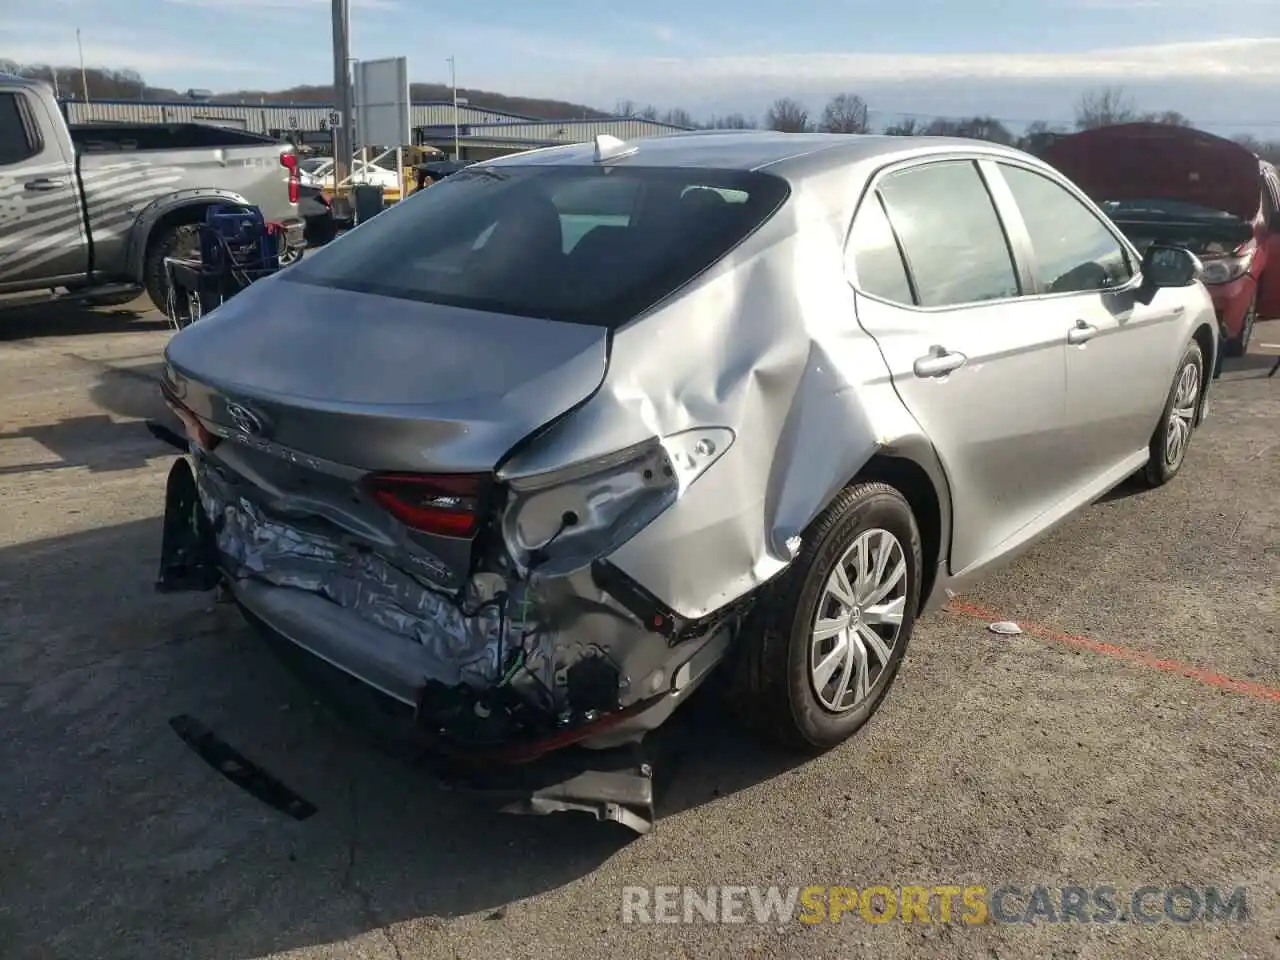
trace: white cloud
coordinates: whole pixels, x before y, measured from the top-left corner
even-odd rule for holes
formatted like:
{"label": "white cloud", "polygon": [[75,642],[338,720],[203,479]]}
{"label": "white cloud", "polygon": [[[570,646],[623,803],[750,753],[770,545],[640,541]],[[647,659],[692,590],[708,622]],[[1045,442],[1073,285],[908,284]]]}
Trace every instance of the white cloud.
{"label": "white cloud", "polygon": [[784,84],[797,92],[846,86],[860,82],[881,83],[927,80],[941,81],[974,80],[1054,81],[1073,80],[1091,83],[1164,80],[1232,79],[1257,83],[1280,81],[1280,38],[1218,40],[1102,49],[1074,53],[924,54],[797,54],[762,56],[632,60],[616,62],[574,79],[580,82],[627,80],[631,83],[701,92],[771,88]]}
{"label": "white cloud", "polygon": [[[255,68],[253,64],[199,52],[168,41],[162,42],[130,32],[97,29],[82,35],[85,66],[100,66],[115,69],[134,69],[140,71],[187,70],[215,73],[242,72]],[[80,53],[73,28],[42,21],[0,21],[0,35],[18,38],[17,42],[7,42],[2,52],[6,58],[22,63],[44,63],[62,65],[78,63]]]}
{"label": "white cloud", "polygon": [[[301,12],[325,17],[327,21],[331,11],[331,0],[164,0],[164,2],[176,5],[199,7],[222,11],[234,10],[238,13],[256,13]],[[368,9],[387,10],[399,8],[400,4],[397,0],[351,0],[351,10],[356,11]]]}

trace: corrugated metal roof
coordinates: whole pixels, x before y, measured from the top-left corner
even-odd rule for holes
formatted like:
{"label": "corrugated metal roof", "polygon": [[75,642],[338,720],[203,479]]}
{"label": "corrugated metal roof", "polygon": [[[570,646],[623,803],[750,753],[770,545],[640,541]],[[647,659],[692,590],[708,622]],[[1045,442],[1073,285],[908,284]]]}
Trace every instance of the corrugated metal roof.
{"label": "corrugated metal roof", "polygon": [[[322,130],[326,128],[331,107],[324,104],[231,104],[193,101],[165,102],[104,100],[100,101],[64,101],[71,123],[117,122],[124,123],[162,123],[191,122],[198,119],[215,118],[239,121],[248,129],[260,132],[276,129]],[[451,102],[412,103],[410,115],[411,127],[454,123],[454,109]],[[457,115],[459,123],[528,123],[527,118],[485,108],[459,105]]]}

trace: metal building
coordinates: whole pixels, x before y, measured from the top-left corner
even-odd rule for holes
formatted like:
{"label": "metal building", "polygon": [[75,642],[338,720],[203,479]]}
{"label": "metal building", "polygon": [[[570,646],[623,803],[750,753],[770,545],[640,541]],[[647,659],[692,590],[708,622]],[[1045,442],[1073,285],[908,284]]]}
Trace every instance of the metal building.
{"label": "metal building", "polygon": [[[309,133],[308,142],[328,130],[331,107],[324,104],[234,104],[191,101],[163,102],[104,100],[87,102],[72,100],[62,101],[70,123],[156,124],[197,122],[223,125],[275,136]],[[540,120],[469,105],[456,106],[457,137],[464,159],[479,159],[534,147],[584,141],[602,133],[628,139],[680,133],[687,128],[636,118]],[[410,119],[417,143],[451,152],[455,136],[455,106],[450,100],[412,103]]]}

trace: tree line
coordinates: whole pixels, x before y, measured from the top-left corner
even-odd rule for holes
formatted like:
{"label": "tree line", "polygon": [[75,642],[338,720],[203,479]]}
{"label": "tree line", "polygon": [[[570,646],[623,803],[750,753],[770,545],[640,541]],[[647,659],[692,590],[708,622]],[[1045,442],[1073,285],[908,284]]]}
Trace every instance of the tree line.
{"label": "tree line", "polygon": [[[1122,87],[1110,86],[1084,93],[1075,104],[1074,122],[1069,125],[1038,121],[1026,125],[1020,133],[1014,133],[1005,121],[988,115],[925,118],[905,117],[874,130],[865,98],[853,92],[833,96],[816,115],[801,100],[783,96],[769,105],[759,119],[736,112],[699,121],[688,111],[680,107],[663,110],[627,100],[618,103],[613,114],[580,104],[563,101],[509,96],[486,91],[458,89],[471,105],[541,119],[583,119],[629,116],[695,129],[768,129],[791,132],[878,133],[901,136],[953,136],[987,140],[1035,152],[1056,137],[1069,132],[1137,121],[1193,126],[1193,122],[1177,111],[1142,112]],[[25,64],[0,57],[0,72],[48,80],[65,99],[81,99],[87,93],[90,99],[125,100],[181,100],[186,95],[170,88],[150,86],[136,70],[89,67],[82,72],[78,67]],[[244,104],[258,102],[332,103],[333,86],[308,85],[273,91],[245,90],[213,95],[209,102]],[[1247,133],[1232,138],[1263,158],[1280,164],[1280,140],[1263,140]],[[413,83],[410,96],[419,100],[448,100],[453,90],[442,84]]]}
{"label": "tree line", "polygon": [[[1073,123],[1069,125],[1040,120],[1028,124],[1016,135],[1003,120],[987,115],[930,118],[904,117],[874,130],[865,99],[856,93],[842,93],[831,98],[816,116],[804,102],[785,96],[770,103],[759,120],[737,113],[697,123],[688,111],[678,108],[662,111],[650,106],[639,108],[630,100],[618,104],[618,114],[700,129],[766,129],[787,132],[876,133],[899,136],[948,136],[986,140],[1036,153],[1055,138],[1071,132],[1135,122],[1152,122],[1193,128],[1194,122],[1178,111],[1141,112],[1122,87],[1108,86],[1084,93],[1075,104]],[[1237,134],[1231,138],[1264,159],[1280,164],[1280,140],[1264,141],[1250,134]]]}

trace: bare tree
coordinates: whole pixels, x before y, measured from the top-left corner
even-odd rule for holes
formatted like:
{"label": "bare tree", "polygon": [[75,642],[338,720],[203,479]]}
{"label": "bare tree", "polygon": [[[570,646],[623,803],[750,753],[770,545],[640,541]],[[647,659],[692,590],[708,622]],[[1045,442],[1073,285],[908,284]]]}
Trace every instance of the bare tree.
{"label": "bare tree", "polygon": [[806,132],[809,128],[809,114],[807,108],[797,100],[787,97],[777,99],[765,112],[765,125],[767,129],[785,132]]}
{"label": "bare tree", "polygon": [[691,114],[686,110],[682,108],[672,108],[664,112],[661,118],[661,122],[675,126],[691,128],[696,126],[695,122]]}
{"label": "bare tree", "polygon": [[637,108],[635,101],[628,99],[617,100],[615,111],[616,115],[622,117],[630,117],[635,116]]}
{"label": "bare tree", "polygon": [[818,129],[824,132],[858,134],[869,132],[867,103],[857,94],[842,93],[832,98],[824,108]]}
{"label": "bare tree", "polygon": [[657,108],[651,105],[647,105],[632,115],[639,118],[654,121],[658,121],[659,113]]}
{"label": "bare tree", "polygon": [[914,136],[920,133],[918,122],[915,118],[910,117],[906,117],[895,123],[886,126],[883,132],[885,135],[894,136]]}
{"label": "bare tree", "polygon": [[755,118],[749,118],[740,113],[734,113],[723,116],[713,117],[706,125],[705,129],[734,130],[755,129],[757,124]]}
{"label": "bare tree", "polygon": [[1263,141],[1251,134],[1238,134],[1230,138],[1259,157],[1272,163],[1280,163],[1280,141]]}
{"label": "bare tree", "polygon": [[1075,124],[1078,131],[1132,122],[1137,119],[1137,114],[1132,100],[1120,86],[1107,86],[1084,94],[1077,103],[1075,110]]}
{"label": "bare tree", "polygon": [[1146,122],[1155,123],[1184,127],[1193,127],[1192,121],[1178,111],[1169,110],[1160,112],[1146,113],[1140,119]]}

